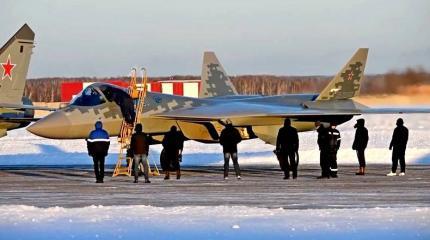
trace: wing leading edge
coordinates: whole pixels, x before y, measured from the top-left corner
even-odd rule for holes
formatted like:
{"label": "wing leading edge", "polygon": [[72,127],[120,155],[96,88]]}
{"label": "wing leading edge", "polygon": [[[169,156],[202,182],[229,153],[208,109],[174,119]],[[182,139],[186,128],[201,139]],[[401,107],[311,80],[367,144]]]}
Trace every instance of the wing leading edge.
{"label": "wing leading edge", "polygon": [[191,121],[195,122],[202,121],[216,121],[228,119],[234,120],[236,118],[259,118],[260,120],[266,118],[306,117],[331,116],[357,115],[366,114],[397,114],[430,113],[430,108],[369,108],[365,107],[346,109],[348,108],[338,109],[322,109],[306,108],[299,106],[286,106],[246,103],[241,102],[239,103],[220,104],[207,106],[201,106],[192,108],[175,110],[164,113],[153,115],[153,117],[175,120]]}
{"label": "wing leading edge", "polygon": [[15,110],[23,109],[40,110],[50,111],[54,111],[58,109],[54,108],[44,107],[39,106],[29,105],[13,104],[5,103],[0,103],[0,108],[17,109]]}

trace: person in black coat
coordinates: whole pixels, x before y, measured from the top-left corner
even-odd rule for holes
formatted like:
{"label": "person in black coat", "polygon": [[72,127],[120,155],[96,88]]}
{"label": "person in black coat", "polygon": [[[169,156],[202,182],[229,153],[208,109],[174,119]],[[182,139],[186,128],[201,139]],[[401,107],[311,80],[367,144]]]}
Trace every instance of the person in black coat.
{"label": "person in black coat", "polygon": [[291,120],[287,118],[284,122],[284,127],[280,128],[278,133],[276,147],[276,152],[280,165],[282,171],[284,171],[284,179],[289,179],[291,170],[293,173],[293,179],[297,179],[297,162],[296,155],[298,152],[299,144],[299,140],[298,136],[297,129],[291,126]]}
{"label": "person in black coat", "polygon": [[228,179],[229,165],[229,160],[231,156],[236,174],[237,179],[241,179],[240,172],[240,168],[238,163],[237,144],[241,142],[242,138],[239,132],[236,128],[234,128],[231,121],[227,119],[225,128],[222,131],[219,139],[220,143],[223,147],[224,163],[224,179],[226,180]]}
{"label": "person in black coat", "polygon": [[408,140],[408,129],[404,126],[404,122],[402,118],[398,118],[396,124],[397,126],[394,130],[391,142],[390,143],[389,149],[393,151],[392,154],[392,169],[390,173],[386,175],[389,176],[395,176],[397,168],[398,162],[400,162],[401,171],[399,175],[400,176],[404,176],[405,174],[405,167],[406,169],[405,160],[405,152]]}
{"label": "person in black coat", "polygon": [[340,133],[336,128],[336,124],[331,122],[330,127],[327,131],[327,146],[326,144],[329,161],[330,171],[330,177],[335,178],[337,178],[338,169],[337,162],[337,153],[340,147],[341,142],[341,138]]}
{"label": "person in black coat", "polygon": [[107,155],[110,144],[109,135],[104,129],[101,121],[97,121],[95,124],[95,129],[90,134],[87,140],[87,144],[88,154],[93,157],[95,175],[96,177],[96,183],[103,183],[104,175],[104,168],[105,158]]}
{"label": "person in black coat", "polygon": [[119,106],[124,119],[126,123],[132,125],[134,122],[136,114],[135,111],[134,106],[134,102],[131,96],[126,92],[122,90],[116,89],[109,87],[105,88],[107,89],[103,89],[105,96],[108,100],[109,101],[113,101]]}
{"label": "person in black coat", "polygon": [[180,156],[181,156],[185,139],[184,135],[180,132],[178,132],[176,126],[172,126],[169,132],[166,133],[162,141],[163,148],[164,148],[161,154],[160,159],[161,165],[165,174],[165,180],[170,179],[170,171],[176,171],[177,175],[176,176],[179,180],[181,176],[180,165]]}
{"label": "person in black coat", "polygon": [[358,119],[357,122],[354,127],[356,129],[354,141],[352,147],[352,149],[356,151],[359,164],[359,171],[355,174],[358,175],[364,175],[365,173],[366,162],[365,161],[365,150],[367,146],[369,138],[368,135],[368,131],[366,127],[365,126],[365,120],[363,119]]}
{"label": "person in black coat", "polygon": [[315,124],[317,128],[318,135],[318,139],[317,141],[320,152],[320,158],[321,176],[317,177],[319,179],[329,178],[330,176],[330,162],[329,162],[327,141],[328,137],[328,130],[323,124],[318,121]]}

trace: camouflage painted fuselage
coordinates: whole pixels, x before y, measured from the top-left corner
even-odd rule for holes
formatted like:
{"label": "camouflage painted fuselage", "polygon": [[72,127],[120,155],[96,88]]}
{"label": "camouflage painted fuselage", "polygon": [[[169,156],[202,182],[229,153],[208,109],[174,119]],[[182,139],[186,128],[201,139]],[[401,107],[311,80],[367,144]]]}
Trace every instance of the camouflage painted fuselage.
{"label": "camouflage painted fuselage", "polygon": [[[231,102],[239,103],[237,102],[252,103],[258,105],[284,106],[289,105],[296,107],[300,107],[302,103],[316,98],[317,95],[311,94],[276,96],[241,96],[200,99],[156,93],[148,92],[145,101],[144,111],[141,120],[145,132],[150,134],[157,140],[161,140],[164,133],[168,132],[171,126],[175,125],[181,130],[188,139],[204,142],[218,142],[219,135],[224,126],[221,121],[190,121],[165,119],[157,115],[180,109],[189,109],[197,107],[206,106],[223,105],[225,110]],[[48,138],[61,139],[82,139],[87,138],[89,133],[94,129],[94,123],[99,120],[103,122],[104,128],[109,132],[110,136],[118,136],[123,117],[120,108],[115,102],[108,102],[95,106],[79,106],[71,105],[52,113],[39,121],[28,128],[29,131],[37,135]],[[266,118],[260,121],[255,119],[249,119],[245,117],[235,119],[234,125],[239,129],[242,135],[243,139],[246,139],[258,137],[269,143],[274,143],[278,131],[282,124],[284,118],[275,117],[270,119]],[[314,125],[315,119],[307,118],[293,119],[293,125],[300,131],[308,131],[314,129]],[[96,88],[102,85],[101,83],[90,85]]]}
{"label": "camouflage painted fuselage", "polygon": [[[293,94],[278,96],[239,96],[237,92],[219,61],[213,52],[204,53],[202,69],[202,85],[200,89],[199,98],[193,98],[155,93],[148,93],[145,101],[145,105],[141,120],[145,132],[150,134],[158,140],[174,125],[178,127],[188,139],[204,142],[218,142],[219,135],[224,126],[225,120],[230,119],[234,126],[239,129],[243,139],[253,138],[257,137],[268,143],[275,144],[277,133],[286,118],[290,118],[294,127],[299,131],[308,131],[314,129],[316,121],[340,124],[349,120],[355,115],[359,114],[358,106],[351,98],[358,95],[366,61],[368,49],[359,49],[348,62],[320,94]],[[44,137],[62,139],[69,139],[86,138],[92,129],[95,122],[99,120],[103,122],[106,129],[111,136],[118,136],[122,120],[121,108],[113,102],[106,101],[105,95],[100,104],[88,106],[77,106],[73,104],[46,117],[28,128],[29,131]],[[103,83],[98,83],[87,87],[98,88],[92,91],[103,95]],[[92,93],[88,93],[90,98]]]}

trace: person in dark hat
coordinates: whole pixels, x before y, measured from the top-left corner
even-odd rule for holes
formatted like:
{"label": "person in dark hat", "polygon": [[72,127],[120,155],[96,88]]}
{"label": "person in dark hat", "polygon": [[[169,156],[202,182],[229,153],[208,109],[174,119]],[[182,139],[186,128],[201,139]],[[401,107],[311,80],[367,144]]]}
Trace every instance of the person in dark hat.
{"label": "person in dark hat", "polygon": [[142,124],[138,123],[135,127],[135,133],[131,136],[130,149],[133,154],[134,166],[133,170],[134,172],[134,183],[138,183],[139,167],[142,163],[145,183],[150,183],[149,176],[149,166],[147,158],[148,158],[150,138],[142,131]]}
{"label": "person in dark hat", "polygon": [[392,150],[392,168],[391,172],[386,175],[389,176],[396,176],[396,172],[398,164],[400,161],[400,165],[401,171],[398,176],[404,176],[405,174],[405,167],[406,169],[405,160],[405,152],[408,140],[408,129],[404,126],[404,122],[402,118],[398,118],[396,123],[397,127],[394,130],[391,142],[390,143],[389,149]]}
{"label": "person in dark hat", "polygon": [[352,149],[356,151],[359,164],[359,171],[355,174],[358,175],[364,175],[365,173],[366,162],[365,161],[365,150],[367,146],[369,137],[368,136],[368,131],[366,127],[365,126],[365,120],[361,118],[357,120],[357,122],[354,127],[356,129],[354,141],[352,147]]}
{"label": "person in dark hat", "polygon": [[330,163],[328,147],[328,140],[327,142],[328,136],[328,128],[324,126],[324,124],[319,121],[315,122],[316,129],[318,133],[318,139],[317,141],[320,152],[320,158],[321,176],[318,176],[317,179],[326,179],[330,178]]}
{"label": "person in dark hat", "polygon": [[293,174],[293,179],[297,178],[297,165],[296,153],[298,156],[299,141],[297,129],[291,126],[291,121],[288,117],[284,121],[284,127],[280,128],[278,133],[276,147],[276,152],[280,165],[281,169],[284,173],[284,179],[290,179],[290,170]]}
{"label": "person in dark hat", "polygon": [[230,158],[232,159],[237,179],[240,180],[241,178],[240,173],[240,169],[238,161],[238,157],[237,144],[241,142],[242,138],[238,130],[234,128],[230,119],[227,118],[225,128],[221,132],[220,136],[219,141],[223,148],[224,162],[224,179],[227,180],[229,171],[229,162]]}
{"label": "person in dark hat", "polygon": [[172,126],[169,132],[166,133],[162,141],[163,150],[160,157],[160,160],[162,168],[165,173],[165,180],[170,180],[170,171],[176,171],[176,178],[179,180],[181,177],[180,162],[185,138],[181,131],[177,131],[177,126]]}

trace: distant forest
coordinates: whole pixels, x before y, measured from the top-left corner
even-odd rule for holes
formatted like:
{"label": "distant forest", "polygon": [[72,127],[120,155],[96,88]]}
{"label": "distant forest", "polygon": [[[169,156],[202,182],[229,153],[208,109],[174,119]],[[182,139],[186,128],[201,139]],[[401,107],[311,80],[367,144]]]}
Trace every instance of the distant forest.
{"label": "distant forest", "polygon": [[[320,92],[333,76],[286,76],[264,75],[240,75],[238,76],[230,76],[233,83],[240,94],[250,95],[254,94],[271,95],[277,95],[291,93],[313,93]],[[410,87],[425,85],[430,85],[430,73],[421,68],[409,68],[404,71],[398,72],[390,72],[385,74],[375,75],[366,75],[361,90],[361,95],[390,94],[397,94]],[[73,78],[55,77],[53,78],[47,78],[29,79],[26,84],[25,91],[25,95],[35,102],[59,102],[61,98],[61,83],[70,81],[75,82],[99,82],[116,80],[129,82],[129,77],[101,78],[95,78],[83,77]],[[149,81],[196,79],[200,79],[200,76],[184,75],[176,75],[178,76],[160,77],[150,77]]]}

